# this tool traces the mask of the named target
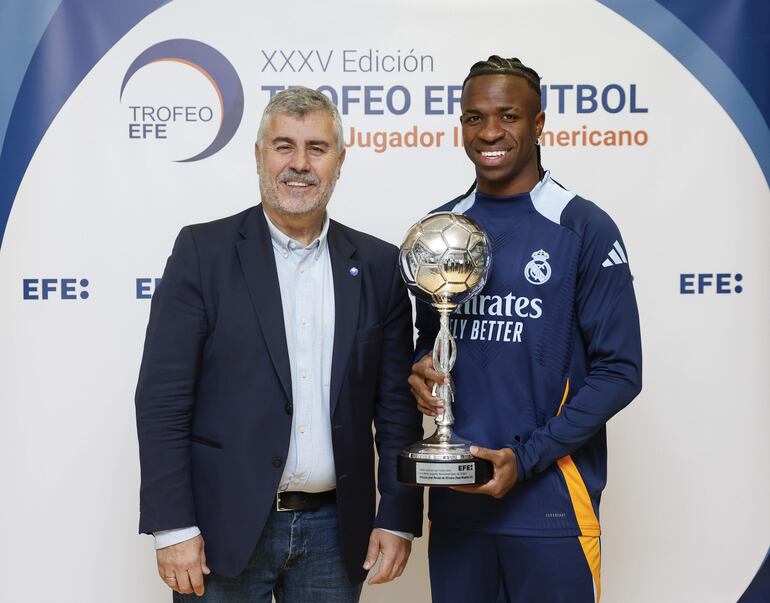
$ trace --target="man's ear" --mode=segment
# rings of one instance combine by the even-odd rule
[[[340,152],[340,157],[337,171],[336,176],[337,179],[339,179],[341,171],[342,166],[346,157],[346,150],[344,147],[341,153]]]

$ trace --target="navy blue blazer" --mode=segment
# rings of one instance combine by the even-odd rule
[[[261,205],[215,222],[184,227],[180,233],[153,298],[136,395],[136,412],[141,466],[140,533],[198,525],[205,540],[207,563],[215,573],[233,577],[243,570],[254,549],[273,504],[288,451],[293,410],[290,370],[280,293],[271,239]],[[327,233],[335,296],[335,327],[330,389],[330,406],[341,544],[349,577],[354,583],[364,579],[363,563],[373,526],[421,534],[423,490],[397,484],[395,463],[399,450],[422,437],[421,419],[407,383],[413,356],[411,306],[397,266],[397,249],[392,245],[332,221]],[[378,479],[381,501],[375,518],[373,423],[380,462]]]

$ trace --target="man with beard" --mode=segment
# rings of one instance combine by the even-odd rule
[[[473,66],[464,83],[461,100],[464,149],[475,167],[476,181],[471,190],[438,209],[468,214],[488,232],[493,250],[492,270],[481,294],[455,311],[452,319],[459,323],[454,381],[456,389],[454,411],[458,435],[479,444],[471,452],[494,463],[494,478],[485,485],[430,490],[431,535],[429,549],[432,593],[435,601],[588,602],[600,598],[599,500],[606,481],[605,423],[637,395],[641,387],[641,348],[637,308],[625,248],[617,227],[603,210],[559,185],[541,165],[539,141],[544,124],[538,73],[517,60],[494,56]],[[431,386],[439,380],[428,353],[414,365],[410,383],[421,411],[432,416],[443,411],[442,401],[431,395]],[[417,304],[418,348],[427,353],[439,329],[436,315],[424,304]]]
[[[202,599],[209,602],[271,601],[358,601],[365,573],[382,557],[370,584],[384,583],[400,575],[410,554],[411,538],[421,531],[421,492],[395,482],[395,457],[402,448],[422,435],[421,421],[406,384],[413,356],[411,307],[398,271],[396,247],[330,220],[325,212],[345,157],[340,119],[336,108],[321,92],[295,87],[275,95],[266,108],[259,128],[256,153],[262,203],[237,215],[183,228],[153,298],[136,398],[142,478],[140,532],[155,534],[159,574],[179,601]],[[376,516],[372,420],[376,430],[381,501]]]

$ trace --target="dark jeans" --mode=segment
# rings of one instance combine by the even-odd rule
[[[269,516],[258,544],[245,570],[236,578],[227,578],[213,574],[205,578],[205,596],[174,594],[174,603],[270,603],[272,594],[278,603],[306,603],[314,601],[326,603],[355,603],[359,600],[362,584],[351,584],[345,572],[339,541],[336,504],[326,504],[317,511],[295,512],[291,511],[279,512],[273,510]]]

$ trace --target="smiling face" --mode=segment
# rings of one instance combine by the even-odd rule
[[[462,114],[461,118],[463,141],[466,153],[475,165],[478,189],[482,193],[498,196],[506,196],[529,192],[540,179],[538,168],[535,142],[544,127],[545,116],[541,109],[540,97],[527,83],[524,78],[513,75],[480,75],[467,80],[461,99]]]
[[[272,115],[256,148],[257,167],[261,196],[265,211],[270,216],[286,219],[298,218],[323,220],[324,212],[336,184],[345,155],[345,151],[339,152],[337,137],[332,117],[326,111],[316,110],[300,115],[276,113]]]

